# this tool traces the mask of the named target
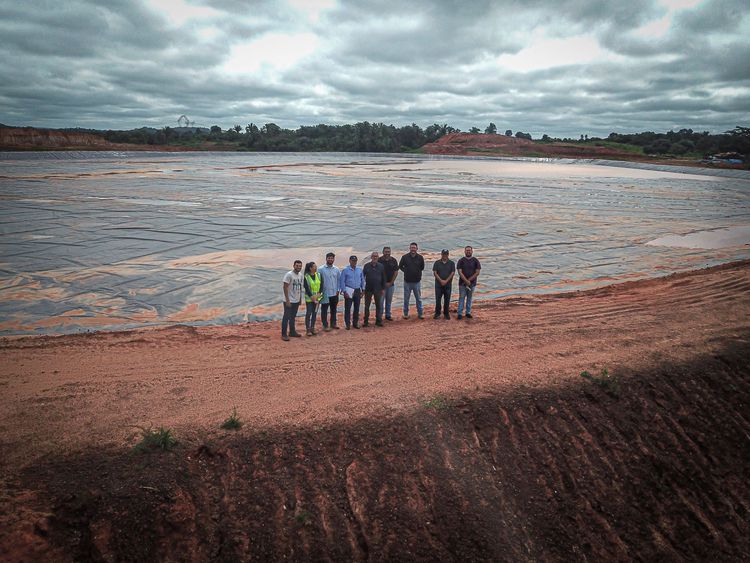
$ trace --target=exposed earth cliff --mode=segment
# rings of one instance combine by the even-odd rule
[[[562,158],[584,158],[638,160],[654,160],[646,155],[604,146],[598,146],[592,143],[581,144],[558,142],[541,142],[502,135],[492,134],[478,134],[452,133],[444,136],[432,143],[425,145],[422,150],[429,154],[533,157]]]

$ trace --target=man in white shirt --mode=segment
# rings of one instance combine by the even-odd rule
[[[284,310],[281,328],[282,340],[288,341],[290,337],[300,337],[301,335],[295,330],[295,320],[302,298],[303,276],[301,272],[303,263],[299,260],[295,260],[293,264],[293,270],[286,273],[283,279]],[[287,336],[287,329],[290,330]]]

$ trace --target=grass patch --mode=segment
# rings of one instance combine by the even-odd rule
[[[221,424],[221,428],[227,430],[238,430],[242,427],[243,423],[238,417],[236,407],[235,407],[232,412],[229,418],[228,418]]]
[[[610,374],[606,368],[601,370],[601,374],[598,376],[592,375],[590,372],[586,371],[581,372],[580,376],[598,386],[609,395],[618,398],[620,395],[621,389],[619,376]]]
[[[643,147],[636,145],[629,144],[625,143],[619,143],[611,141],[592,141],[593,146],[609,148],[631,153],[643,155],[644,154]],[[588,141],[584,141],[585,144]]]
[[[156,450],[169,451],[175,447],[178,443],[174,435],[171,430],[160,427],[155,430],[150,427],[147,428],[138,426],[142,433],[142,438],[140,442],[134,446],[134,450],[143,452]]]
[[[295,515],[295,519],[297,523],[303,525],[310,519],[312,515],[309,512],[305,511],[300,511],[299,513]]]
[[[434,396],[428,400],[424,401],[423,406],[428,409],[439,410],[445,410],[449,406],[448,402],[444,397],[440,396]]]

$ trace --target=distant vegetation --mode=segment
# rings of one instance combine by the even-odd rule
[[[720,153],[737,153],[745,156],[746,162],[750,156],[750,127],[739,127],[718,135],[712,135],[707,132],[696,132],[691,129],[682,129],[676,132],[672,131],[664,133],[645,132],[634,134],[624,134],[612,133],[607,137],[607,141],[632,145],[640,147],[645,154],[661,155],[666,154],[679,156],[688,155],[710,155]]]
[[[267,123],[259,127],[253,123],[242,126],[238,124],[226,130],[217,125],[209,127],[166,127],[159,129],[145,127],[126,131],[116,130],[62,129],[70,133],[83,132],[98,135],[111,142],[159,146],[170,146],[199,149],[243,150],[252,151],[283,151],[400,152],[418,151],[424,145],[435,141],[447,134],[462,131],[446,124],[433,124],[423,129],[416,124],[400,127],[378,123],[361,122],[351,125],[327,125],[301,126],[296,129],[285,129],[274,123]],[[735,153],[744,157],[745,162],[750,161],[750,128],[738,126],[719,135],[685,129],[660,133],[650,131],[624,134],[613,132],[605,138],[582,135],[578,138],[557,138],[544,134],[534,141],[542,143],[564,143],[615,148],[639,154],[699,158],[717,154]],[[501,134],[494,122],[485,128],[471,127],[467,133]],[[531,133],[506,129],[504,136],[532,140]]]
[[[217,124],[209,128],[187,128],[139,129],[128,131],[106,131],[98,133],[111,142],[205,148],[206,144],[224,146],[237,150],[274,151],[404,152],[417,150],[424,145],[435,141],[446,134],[461,131],[446,124],[433,124],[424,129],[415,124],[401,127],[379,123],[360,122],[353,125],[328,125],[302,126],[295,130],[282,128],[272,122],[259,127],[252,122],[244,127],[237,125],[224,131]],[[611,133],[606,139],[581,135],[579,139],[557,138],[544,134],[538,141],[546,143],[561,142],[591,144],[598,146],[614,146],[640,154],[698,157],[720,153],[737,153],[750,158],[750,127],[738,127],[721,134],[713,134],[684,129],[662,133],[646,132],[629,134]],[[507,129],[505,135],[532,141],[532,134]],[[497,128],[493,122],[483,131],[487,134],[497,134]],[[479,133],[479,129],[474,127],[468,132]]]
[[[268,123],[260,127],[251,122],[245,126],[237,125],[224,131],[217,124],[209,128],[176,128],[167,127],[158,130],[143,128],[130,131],[105,131],[97,132],[110,142],[161,145],[169,145],[202,148],[208,143],[215,145],[225,145],[230,148],[258,151],[330,151],[353,152],[401,152],[414,150],[443,136],[457,130],[447,125],[434,124],[424,129],[415,124],[401,127],[379,123],[360,122],[353,125],[328,125],[302,126],[295,130],[282,128],[274,123]]]

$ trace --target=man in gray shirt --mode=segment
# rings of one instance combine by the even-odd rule
[[[456,270],[455,263],[449,259],[449,250],[443,249],[441,253],[441,259],[435,262],[433,266],[433,272],[435,279],[435,291],[436,301],[434,317],[436,319],[440,318],[441,310],[445,319],[450,319],[449,309],[452,287],[452,281]]]

